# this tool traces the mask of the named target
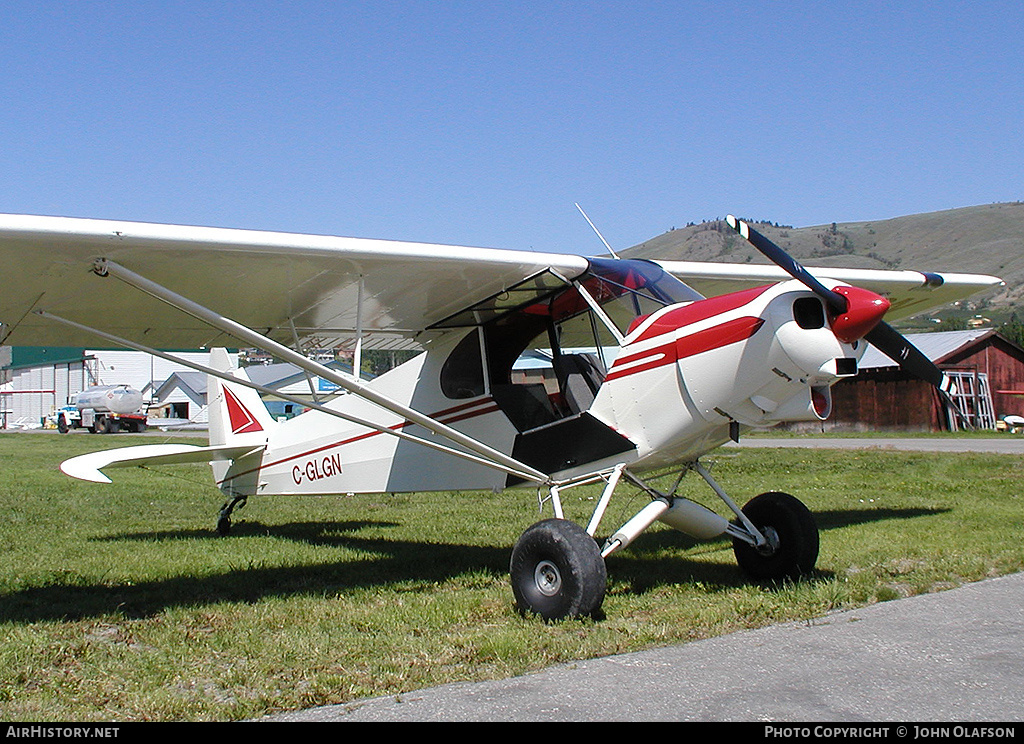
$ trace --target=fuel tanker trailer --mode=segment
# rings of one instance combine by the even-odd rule
[[[57,423],[58,430],[65,434],[69,429],[83,427],[94,433],[114,433],[119,431],[138,432],[145,431],[147,424],[147,417],[141,392],[127,385],[108,385],[91,387],[77,394],[74,404],[58,410]]]

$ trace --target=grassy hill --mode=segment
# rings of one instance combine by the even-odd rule
[[[1004,316],[1016,308],[1024,308],[1024,201],[961,208],[868,222],[855,222],[797,228],[743,217],[807,266],[824,266],[978,273],[1000,276],[1006,283],[1006,288],[982,296],[972,309],[983,308]],[[706,261],[767,263],[766,259],[726,226],[723,219],[674,229],[624,251],[624,255],[632,257]]]

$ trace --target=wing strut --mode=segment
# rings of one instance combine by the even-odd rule
[[[465,434],[422,413],[389,398],[358,380],[323,365],[235,321],[225,317],[148,279],[112,261],[101,259],[94,265],[94,271],[101,276],[111,275],[187,314],[223,332],[334,383],[356,395],[473,452],[486,460],[525,475],[527,480],[545,484],[550,480],[547,475]]]
[[[257,391],[265,395],[270,395],[341,419],[354,424],[361,426],[411,442],[482,465],[503,471],[526,480],[533,480],[532,477],[520,471],[467,452],[449,447],[445,445],[408,434],[398,429],[384,426],[317,403],[312,403],[299,397],[255,383],[245,378],[236,377],[229,372],[214,369],[117,336],[43,311],[36,311],[41,317],[91,333],[116,344],[155,356]]]

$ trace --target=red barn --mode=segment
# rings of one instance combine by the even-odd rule
[[[1024,416],[1024,396],[1009,395],[999,391],[1016,390],[1024,392],[1024,349],[991,329],[911,334],[906,337],[942,370],[955,379],[958,390],[954,401],[975,428],[995,429],[997,420],[1006,415]],[[864,353],[857,376],[836,384],[833,388],[833,412],[825,426],[825,430],[897,430],[920,431],[954,430],[966,428],[948,408],[932,386],[905,373],[890,359],[871,347]]]

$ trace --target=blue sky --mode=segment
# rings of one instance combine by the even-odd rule
[[[800,226],[887,217],[1024,198],[1024,2],[1001,2],[487,2],[259,2],[53,2],[9,0],[0,9],[0,211],[253,228],[563,252],[600,252],[600,243],[573,204],[579,202],[615,249],[628,247],[671,228],[732,213]]]

